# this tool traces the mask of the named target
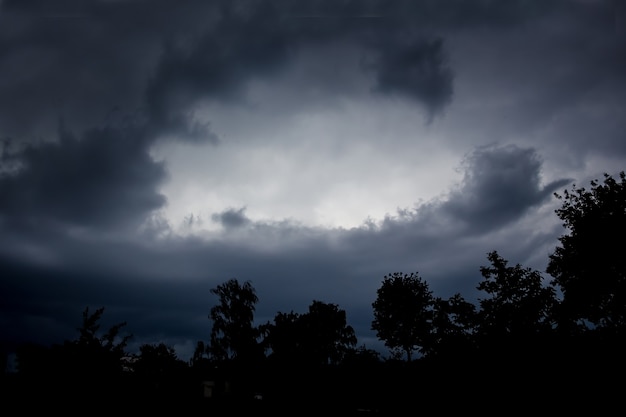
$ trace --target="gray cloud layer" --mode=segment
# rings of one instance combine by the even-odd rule
[[[3,73],[9,75],[0,86],[4,93],[0,102],[0,125],[3,135],[18,136],[40,135],[43,127],[54,123],[59,116],[65,116],[70,124],[81,129],[98,122],[113,108],[121,107],[124,112],[144,111],[161,129],[188,130],[192,137],[205,133],[211,140],[216,138],[208,131],[202,132],[202,123],[195,124],[190,109],[197,100],[233,99],[245,93],[245,85],[251,78],[270,75],[284,66],[293,51],[309,44],[331,42],[344,39],[375,55],[376,89],[380,91],[409,94],[435,113],[449,101],[452,91],[452,76],[443,59],[442,43],[428,40],[433,36],[431,25],[447,26],[461,22],[470,25],[523,19],[528,12],[516,14],[522,8],[514,2],[505,7],[494,4],[467,5],[453,1],[452,14],[427,2],[270,2],[203,2],[191,0],[175,3],[164,1],[69,1],[52,2],[34,1],[5,1],[2,5],[0,40]],[[427,30],[405,30],[417,25]]]

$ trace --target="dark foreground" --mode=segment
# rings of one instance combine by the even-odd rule
[[[211,398],[204,398],[199,381],[191,380],[159,385],[141,383],[131,377],[113,379],[89,377],[79,380],[60,375],[31,379],[15,374],[3,376],[2,399],[5,415],[53,414],[74,415],[172,414],[178,416],[234,416],[247,415],[300,416],[406,416],[463,415],[478,413],[482,415],[527,415],[577,413],[590,413],[595,416],[621,415],[625,408],[624,364],[611,359],[584,363],[551,361],[528,363],[470,363],[442,366],[407,365],[357,370],[350,374],[276,375],[262,379],[264,392],[241,388],[240,392],[221,393]]]

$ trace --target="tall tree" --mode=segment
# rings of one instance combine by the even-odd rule
[[[87,306],[82,314],[82,326],[78,328],[79,336],[76,340],[65,342],[63,349],[69,363],[65,365],[76,372],[83,373],[87,372],[94,373],[102,373],[119,372],[123,369],[122,357],[126,355],[125,348],[132,335],[121,335],[121,330],[126,326],[127,322],[121,322],[113,325],[104,333],[100,332],[101,322],[105,307],[97,308],[92,314]]]
[[[480,308],[479,330],[482,336],[497,338],[512,336],[519,337],[530,337],[551,332],[554,327],[554,309],[557,304],[555,288],[549,284],[544,284],[542,274],[538,271],[523,267],[519,264],[512,266],[508,266],[508,261],[499,255],[497,251],[491,251],[487,256],[491,266],[483,266],[479,269],[484,279],[478,284],[477,289],[485,292],[489,296],[479,300]]]
[[[249,281],[240,284],[237,279],[233,278],[209,290],[218,297],[218,303],[210,309],[209,319],[213,322],[210,337],[209,351],[213,360],[222,361],[234,359],[241,361],[257,360],[262,354],[262,350],[258,342],[259,330],[253,325],[254,319],[255,307],[258,300],[255,289]]]
[[[79,337],[76,343],[80,345],[88,346],[94,344],[107,350],[119,354],[123,354],[128,341],[133,336],[127,335],[120,337],[120,331],[128,324],[124,321],[113,325],[100,337],[97,335],[100,328],[100,321],[105,309],[104,307],[97,308],[95,312],[89,314],[89,308],[86,307],[82,315],[83,317],[82,326],[77,329],[79,332]]]
[[[433,333],[432,344],[427,353],[429,355],[443,355],[448,357],[452,355],[458,356],[459,354],[468,353],[474,348],[474,337],[477,325],[477,315],[476,306],[463,298],[460,293],[456,293],[451,297],[447,299],[435,298],[433,312]]]
[[[407,361],[411,361],[413,352],[426,353],[431,340],[433,307],[434,303],[434,298],[427,283],[416,272],[408,274],[396,272],[385,276],[377,292],[377,298],[372,304],[374,311],[374,319],[372,323],[372,329],[376,331],[377,337],[384,342],[387,347],[396,352],[400,350],[406,353]]]
[[[190,366],[198,366],[205,361],[208,360],[207,356],[208,352],[208,348],[203,341],[197,341],[196,347],[192,356],[190,360]]]
[[[301,323],[301,315],[292,311],[288,313],[278,312],[273,319],[273,323],[269,322],[259,327],[263,335],[263,344],[265,349],[268,350],[268,357],[276,363],[285,364],[296,362],[302,358],[302,347],[305,337],[305,331]]]
[[[178,358],[174,348],[162,342],[157,344],[143,344],[139,347],[140,353],[133,367],[135,372],[152,377],[158,377],[168,373],[176,369],[181,369],[187,367],[187,363]]]
[[[569,232],[559,238],[560,244],[550,256],[547,272],[554,278],[553,282],[563,292],[561,326],[569,329],[586,328],[586,323],[590,323],[595,327],[611,332],[623,333],[626,329],[626,248],[624,238],[626,234],[626,175],[622,170],[618,180],[605,173],[603,182],[592,180],[590,189],[573,186],[571,191],[565,190],[562,195],[555,192],[556,197],[562,201],[562,206],[555,211]]]
[[[314,300],[308,308],[308,313],[301,318],[303,321],[306,332],[306,341],[305,346],[308,354],[319,364],[336,364],[340,363],[347,353],[356,346],[357,340],[353,328],[347,324],[346,314],[345,310],[339,309],[338,305]]]
[[[353,328],[347,324],[346,312],[334,304],[314,300],[305,314],[289,313],[278,313],[274,319],[274,323],[268,323],[262,326],[265,346],[271,351],[270,358],[280,363],[303,363],[319,365],[338,364],[356,347],[357,339]]]

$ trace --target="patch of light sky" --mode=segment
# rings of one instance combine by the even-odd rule
[[[229,209],[246,208],[245,215],[255,221],[277,221],[288,219],[304,225],[347,228],[361,226],[368,218],[377,221],[401,208],[411,208],[417,203],[431,199],[446,191],[459,174],[455,169],[462,156],[442,146],[436,130],[424,123],[423,114],[404,100],[373,100],[345,101],[340,106],[309,111],[305,108],[293,114],[270,113],[261,108],[211,106],[211,127],[223,139],[219,145],[199,145],[161,144],[153,149],[153,157],[166,162],[171,178],[161,189],[169,202],[163,213],[175,230],[190,213],[200,219],[202,230],[219,227],[211,221],[211,214]]]

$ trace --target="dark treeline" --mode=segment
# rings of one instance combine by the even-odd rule
[[[17,351],[17,372],[4,389],[27,406],[43,405],[87,413],[92,408],[117,412],[133,407],[139,411],[162,411],[164,407],[174,407],[178,414],[210,413],[222,415],[248,411],[282,413],[286,415],[375,413],[383,415],[477,412],[496,414],[589,411],[598,416],[622,407],[626,319],[626,259],[623,240],[626,235],[626,177],[622,171],[618,180],[606,174],[602,182],[592,180],[590,189],[577,188],[555,195],[563,204],[556,212],[568,232],[561,236],[544,273],[517,264],[512,265],[495,250],[487,254],[487,265],[480,268],[483,279],[476,287],[483,296],[474,304],[458,293],[447,299],[436,296],[418,273],[393,272],[383,278],[373,305],[372,330],[391,352],[388,358],[360,344],[341,307],[314,299],[305,313],[278,312],[272,321],[255,326],[254,312],[258,299],[253,284],[233,278],[210,290],[219,300],[209,311],[210,331],[207,341],[199,341],[190,362],[179,360],[174,349],[161,343],[141,345],[138,355],[125,352],[130,335],[124,335],[125,322],[101,331],[99,323],[105,308],[85,310],[77,339],[49,347],[25,344]]]

